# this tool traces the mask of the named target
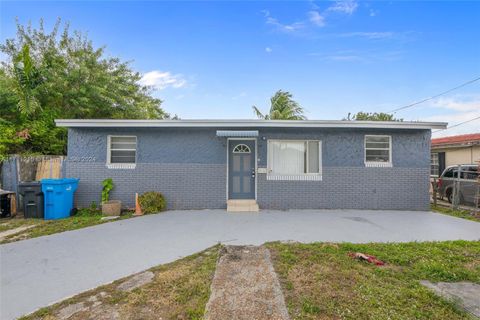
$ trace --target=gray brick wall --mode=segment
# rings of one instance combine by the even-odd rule
[[[413,168],[379,168],[329,167],[324,170],[322,181],[276,181],[266,180],[266,174],[258,174],[257,196],[260,209],[307,209],[316,208],[327,209],[350,208],[361,209],[428,210],[429,203],[428,182],[429,169]],[[78,207],[87,207],[93,201],[100,204],[101,182],[108,177],[113,178],[116,187],[111,194],[111,198],[121,200],[126,206],[133,207],[135,192],[141,193],[152,190],[163,192],[167,200],[169,209],[201,209],[226,207],[226,167],[222,165],[188,164],[138,164],[135,170],[107,169],[103,164],[67,163],[67,175],[81,178],[75,199]]]
[[[265,174],[258,174],[257,201],[262,209],[313,208],[407,209],[412,210],[428,210],[429,199],[428,188],[430,145],[430,130],[344,129],[326,129],[258,128],[258,167],[266,167],[267,139],[322,139],[323,181],[267,181]],[[116,188],[112,193],[112,199],[122,200],[126,206],[133,206],[135,192],[141,193],[152,190],[164,193],[170,209],[226,208],[226,139],[215,137],[216,128],[78,128],[69,130],[68,159],[88,157],[94,162],[75,162],[66,160],[66,176],[81,178],[76,196],[77,206],[88,206],[93,201],[100,202],[101,182],[108,177],[113,178]],[[106,169],[107,134],[137,135],[137,169]],[[393,168],[365,168],[363,155],[364,134],[392,134]]]
[[[79,187],[75,195],[76,207],[88,207],[94,200],[98,206],[101,200],[102,181],[106,178],[112,178],[116,187],[111,193],[111,199],[122,200],[124,205],[130,207],[134,206],[136,191],[140,194],[147,191],[158,191],[164,194],[169,209],[191,209],[226,208],[226,166],[215,164],[137,164],[136,169],[108,169],[103,163],[88,163],[68,162],[66,167],[67,177],[80,177]]]
[[[308,209],[316,208],[329,209],[347,208],[358,209],[424,210],[429,210],[429,195],[428,190],[429,178],[429,170],[424,168],[391,168],[329,167],[324,169],[322,181],[278,181],[266,180],[266,174],[258,175],[257,189],[259,207],[267,209],[287,209],[291,208]]]

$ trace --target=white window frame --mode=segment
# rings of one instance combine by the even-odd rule
[[[269,139],[267,142],[267,180],[274,180],[307,181],[321,181],[322,179],[322,140],[308,139],[305,140],[301,139]],[[319,152],[318,156],[319,166],[319,173],[305,173],[292,175],[278,174],[272,174],[272,160],[270,152],[271,148],[270,144],[274,142],[302,142],[306,144],[308,154],[308,142],[318,142],[318,148]],[[307,153],[305,166],[308,168],[308,164],[309,158]]]
[[[112,169],[135,169],[137,161],[138,147],[138,141],[137,136],[131,135],[108,135],[107,138],[107,168]],[[133,163],[111,163],[111,139],[114,138],[118,138],[135,138],[135,143],[136,147],[135,150],[135,162]],[[124,149],[127,151],[133,151],[133,149]]]
[[[393,166],[392,157],[392,136],[388,135],[365,135],[364,138],[364,163],[366,167],[391,167]],[[380,137],[385,138],[386,136],[389,140],[389,162],[367,161],[367,147],[366,148],[367,141],[367,137]],[[368,148],[370,150],[385,150],[385,148]]]
[[[438,176],[442,173],[439,172],[439,152],[431,152],[430,155],[430,176],[435,177],[440,177]],[[437,169],[434,169],[436,172],[431,173],[434,166]],[[434,161],[434,154],[436,159],[436,162],[434,162]]]

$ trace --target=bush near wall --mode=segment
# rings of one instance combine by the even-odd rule
[[[165,210],[166,206],[166,201],[164,197],[161,193],[154,191],[149,191],[139,196],[139,202],[143,213],[147,214],[152,213],[156,213]]]

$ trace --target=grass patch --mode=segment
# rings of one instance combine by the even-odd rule
[[[266,244],[271,251],[275,269],[279,276],[291,318],[296,319],[444,319],[446,320],[468,319],[468,315],[450,302],[440,298],[419,284],[419,280],[442,281],[469,281],[480,283],[480,242],[456,241],[452,242],[385,244],[292,244],[272,243]],[[373,255],[387,263],[383,268],[349,258],[347,252],[361,252]]]
[[[112,220],[102,220],[103,215],[98,212],[93,212],[88,210],[84,211],[80,210],[77,215],[68,218],[55,220],[30,219],[16,218],[7,219],[0,224],[0,232],[20,227],[22,226],[35,225],[35,227],[29,229],[9,236],[0,241],[0,244],[6,243],[58,233],[66,231],[75,230],[112,221],[116,221],[133,217],[133,212],[123,213],[118,219]]]
[[[84,303],[88,308],[75,314],[70,319],[102,319],[106,316],[116,313],[120,319],[184,319],[199,320],[203,318],[205,307],[210,295],[210,285],[214,274],[220,246],[218,245],[197,254],[181,259],[169,264],[163,265],[150,269],[155,275],[153,281],[130,292],[123,292],[116,289],[119,284],[125,281],[128,277],[73,297],[50,307],[43,308],[32,314],[21,318],[21,320],[56,319],[58,314],[63,308],[79,303]],[[102,304],[93,305],[91,299],[94,295]]]
[[[477,214],[468,210],[464,210],[458,209],[460,210],[455,210],[451,208],[448,207],[438,206],[431,205],[431,209],[432,211],[452,216],[456,217],[470,220],[480,222],[480,216],[477,212]]]
[[[4,218],[0,220],[0,232],[2,232],[21,227],[37,224],[41,222],[41,220],[35,219],[22,219],[8,218]]]

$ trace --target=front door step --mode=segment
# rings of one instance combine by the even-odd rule
[[[230,212],[257,212],[259,211],[259,207],[256,201],[257,200],[244,199],[240,199],[242,200],[228,200],[227,203],[227,211]]]
[[[231,319],[240,320],[290,320],[278,279],[271,262],[269,250],[263,246],[227,246],[222,248],[218,259],[215,274],[211,286],[211,294],[206,309],[205,320]]]

